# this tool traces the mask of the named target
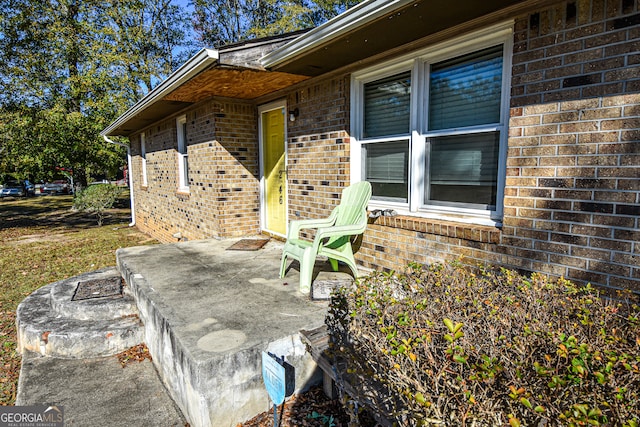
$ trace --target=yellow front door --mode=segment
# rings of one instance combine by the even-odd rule
[[[262,157],[264,172],[264,193],[265,225],[267,230],[282,235],[286,235],[287,215],[286,203],[287,199],[287,187],[285,145],[285,108],[280,108],[268,111],[262,113]]]

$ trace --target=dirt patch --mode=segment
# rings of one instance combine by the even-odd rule
[[[71,232],[62,232],[58,233],[54,233],[50,234],[45,233],[25,235],[17,237],[15,240],[7,242],[6,243],[13,246],[24,245],[35,243],[51,242],[62,243],[71,240],[71,237],[67,235]]]
[[[336,427],[347,426],[349,421],[349,417],[338,400],[331,400],[326,397],[321,387],[315,387],[307,392],[297,396],[293,396],[286,401],[283,407],[279,406],[277,410],[279,421],[278,425],[283,427],[296,426],[323,426],[332,425]],[[236,427],[271,427],[274,425],[273,408],[271,410],[264,412],[245,422],[237,425]],[[334,424],[329,424],[330,419]]]

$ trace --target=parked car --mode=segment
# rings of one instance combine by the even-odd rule
[[[41,194],[70,194],[72,190],[70,185],[68,181],[62,180],[56,180],[50,183],[46,183],[40,188]]]
[[[22,181],[18,180],[10,180],[5,183],[3,187],[0,191],[0,198],[9,197],[24,197],[31,196],[35,195],[35,186],[27,180]]]

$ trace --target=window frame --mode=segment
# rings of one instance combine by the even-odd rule
[[[407,202],[400,202],[372,199],[369,204],[370,209],[394,209],[400,214],[488,225],[501,225],[506,174],[506,156],[507,148],[513,36],[513,21],[508,21],[426,48],[354,73],[351,77],[351,183],[363,179],[365,159],[363,147],[367,144],[404,139],[409,139],[408,189]],[[431,64],[478,51],[495,45],[502,45],[503,68],[499,123],[495,123],[458,128],[432,131],[428,131],[429,85],[429,72]],[[428,139],[440,136],[460,135],[499,131],[499,142],[495,210],[479,209],[469,204],[428,203],[424,200],[428,169],[424,166],[429,154],[427,147]],[[364,128],[364,85],[388,77],[411,70],[410,130],[408,134],[369,138],[363,138]]]
[[[140,135],[140,142],[141,164],[141,172],[142,186],[147,188],[148,184],[147,170],[146,143],[146,137],[144,131]]]
[[[186,130],[184,126],[186,125],[186,115],[181,115],[176,120],[177,142],[178,178],[178,190],[182,192],[189,192],[188,171],[188,150]],[[187,163],[187,167],[185,171],[185,163]]]

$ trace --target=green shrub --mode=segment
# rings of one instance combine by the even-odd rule
[[[121,193],[121,189],[116,186],[109,184],[94,184],[76,193],[74,197],[73,208],[82,211],[94,213],[97,216],[98,226],[102,225],[105,215],[106,210],[112,208]]]
[[[630,294],[615,300],[601,298],[591,286],[580,288],[563,279],[552,281],[541,275],[521,276],[511,271],[470,270],[456,263],[426,267],[413,265],[408,274],[378,273],[357,282],[352,289],[341,289],[334,294],[327,319],[331,340],[330,350],[340,376],[354,387],[359,401],[369,403],[378,413],[400,425],[493,426],[567,426],[600,425],[633,427],[640,425],[640,312],[636,297]]]

